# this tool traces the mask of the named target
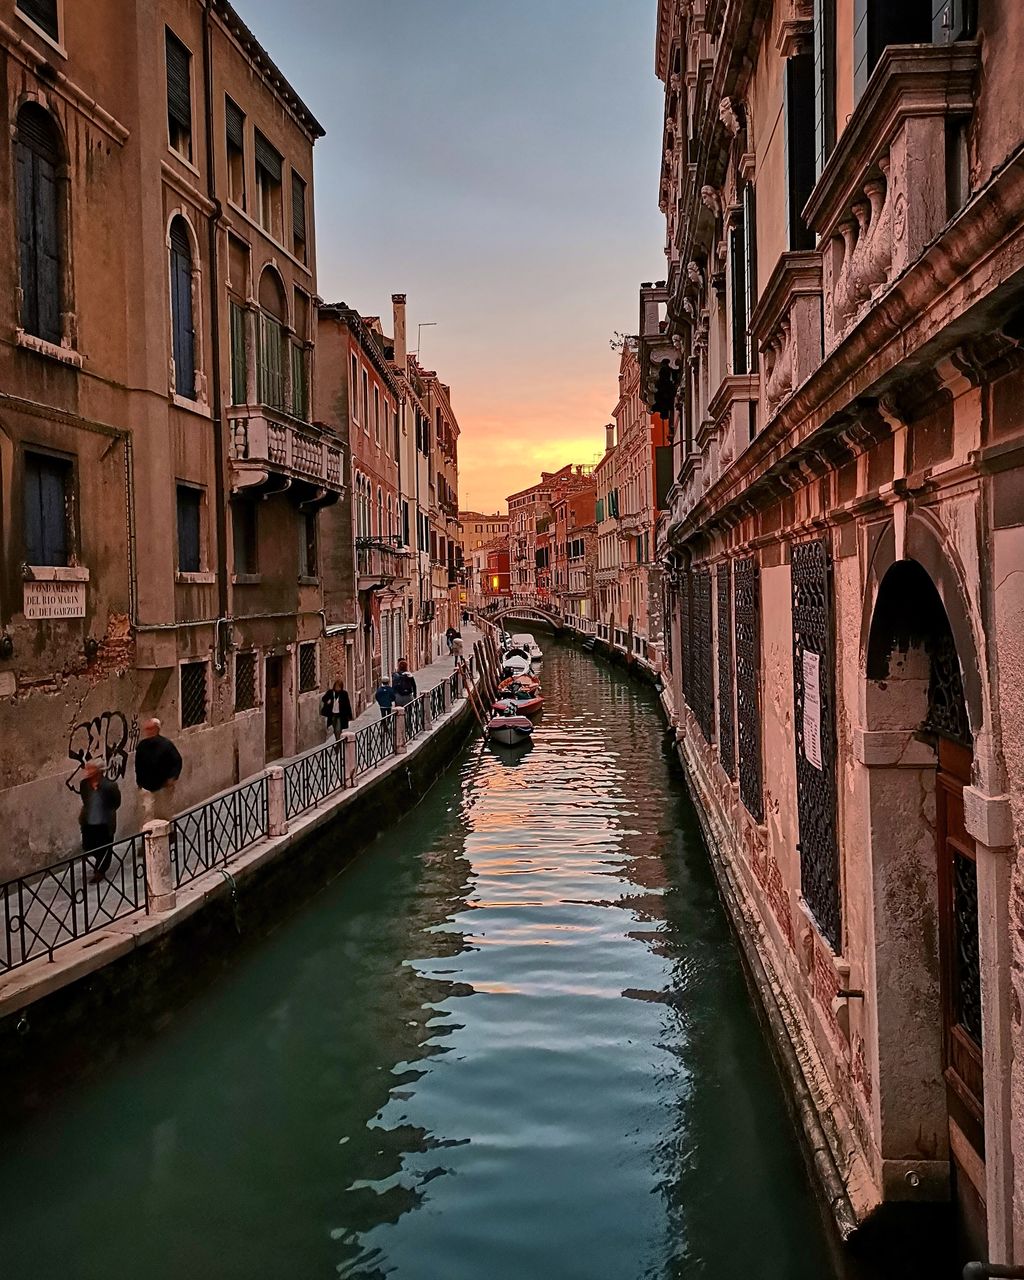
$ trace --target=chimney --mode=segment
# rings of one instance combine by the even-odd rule
[[[394,360],[399,369],[404,373],[407,367],[406,305],[406,294],[392,293],[393,314]]]
[[[606,453],[612,451],[615,447],[615,440],[616,426],[613,422],[606,425]]]

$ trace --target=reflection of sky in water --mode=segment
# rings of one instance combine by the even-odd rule
[[[648,695],[572,651],[552,648],[545,665],[546,714],[531,749],[518,762],[477,743],[412,814],[372,845],[333,885],[255,946],[162,1031],[54,1106],[0,1148],[0,1249],[11,1280],[64,1278],[72,1240],[76,1280],[172,1280],[341,1276],[349,1280],[603,1280],[748,1275],[764,1280],[823,1280],[827,1275],[815,1214],[687,802],[660,754],[661,726]],[[53,1205],[60,1204],[61,1231],[52,1230]]]

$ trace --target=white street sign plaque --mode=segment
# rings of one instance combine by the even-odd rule
[[[24,586],[24,616],[29,620],[85,618],[86,583],[77,581],[25,581]]]
[[[803,749],[806,760],[817,769],[822,770],[821,743],[820,655],[805,648],[802,656],[803,662]]]

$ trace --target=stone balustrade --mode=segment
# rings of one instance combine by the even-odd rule
[[[805,219],[818,236],[822,252],[824,352],[833,350],[905,269],[915,261],[948,220],[950,179],[958,163],[956,125],[971,115],[980,51],[973,41],[954,44],[889,46],[883,53],[804,210]],[[786,379],[785,361],[775,385],[781,395]]]
[[[750,319],[750,330],[762,356],[761,403],[762,423],[767,423],[785,400],[820,364],[822,357],[822,279],[821,256],[813,251],[783,253]]]
[[[263,406],[239,406],[229,411],[229,451],[231,463],[232,486],[235,490],[261,488],[284,489],[294,480],[301,480],[325,491],[340,494],[343,486],[342,447],[333,435],[312,426],[302,426],[287,416]]]

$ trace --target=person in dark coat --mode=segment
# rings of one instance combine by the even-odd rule
[[[341,679],[337,679],[321,698],[320,713],[326,720],[329,733],[333,730],[335,741],[340,740],[342,734],[348,727],[353,717],[350,699]]]
[[[454,643],[459,637],[459,631],[453,626],[449,626],[445,633],[445,637],[447,642],[450,656],[454,651]]]
[[[157,819],[166,821],[173,817],[174,788],[182,770],[182,757],[173,743],[161,734],[161,721],[152,717],[143,724],[141,739],[135,753],[135,769],[136,781],[142,796],[146,822]]]
[[[121,796],[117,784],[105,776],[105,767],[102,763],[90,761],[84,765],[80,794],[82,805],[79,817],[83,854],[93,856],[94,870],[91,880],[96,883],[104,878],[112,858],[112,846],[116,830],[116,814],[121,802]]]
[[[392,674],[391,686],[395,696],[395,706],[404,707],[410,704],[418,694],[417,685],[414,677],[409,670],[407,659],[402,659],[398,662],[396,671]]]

